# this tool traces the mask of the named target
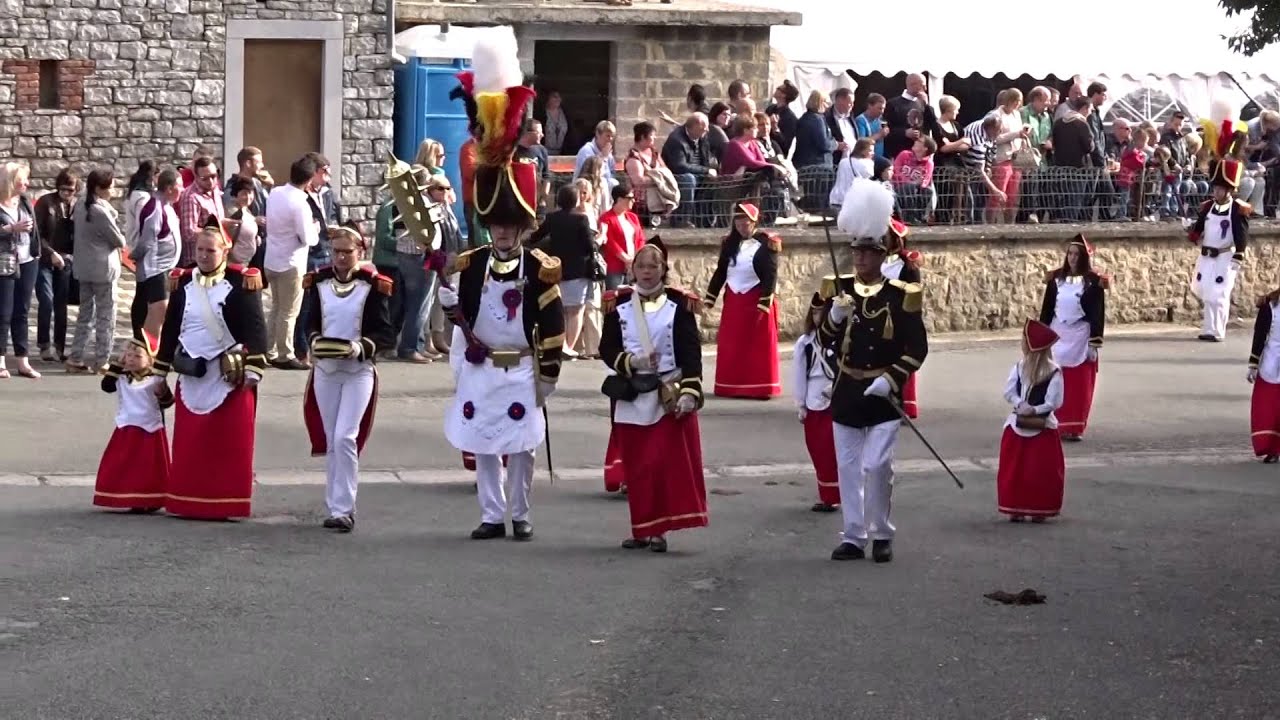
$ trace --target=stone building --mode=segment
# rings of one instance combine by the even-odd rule
[[[245,144],[262,147],[268,167],[279,182],[287,179],[289,164],[304,151],[321,150],[333,164],[333,184],[353,220],[373,218],[376,189],[392,134],[392,76],[388,46],[387,0],[0,0],[0,157],[29,161],[36,186],[50,187],[57,172],[66,165],[115,167],[118,179],[127,178],[143,158],[185,164],[199,143],[215,147],[225,169],[233,170],[235,153]]]
[[[472,3],[436,2],[432,0],[397,0],[395,13],[401,28],[414,24],[509,25],[515,29],[524,71],[536,77],[539,89],[556,88],[563,96],[565,107],[588,119],[586,131],[598,120],[610,119],[619,127],[618,146],[623,153],[631,142],[631,124],[644,120],[657,123],[660,110],[681,118],[688,89],[693,82],[704,85],[712,102],[726,96],[729,83],[737,78],[749,82],[762,110],[769,97],[770,28],[775,25],[800,25],[801,14],[710,0],[674,0],[670,3],[636,0],[631,6],[608,6],[584,0],[526,1],[482,0]]]

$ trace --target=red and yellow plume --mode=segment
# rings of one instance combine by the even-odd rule
[[[479,128],[478,148],[478,165],[499,166],[509,162],[517,144],[527,108],[536,96],[535,90],[523,84],[524,76],[520,69],[517,42],[511,28],[495,28],[478,41],[473,51],[472,70],[458,74],[461,93],[465,100],[473,128]]]

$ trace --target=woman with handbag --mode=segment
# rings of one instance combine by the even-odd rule
[[[12,339],[18,375],[34,379],[41,375],[31,367],[27,342],[29,337],[28,319],[30,306],[39,272],[39,260],[41,253],[40,231],[35,222],[34,208],[26,194],[29,184],[29,168],[13,161],[0,166],[0,380],[11,377],[5,365],[5,357],[8,341]]]
[[[1029,319],[1024,326],[1022,338],[1022,358],[1011,370],[1004,389],[1004,399],[1014,407],[1006,420],[1001,442],[997,477],[998,511],[1009,516],[1012,522],[1020,522],[1030,516],[1034,523],[1058,515],[1062,506],[1065,476],[1065,464],[1055,411],[1062,407],[1064,394],[1062,372],[1053,359],[1053,347],[1059,338],[1054,330],[1040,321]]]
[[[595,251],[594,236],[588,217],[575,211],[579,204],[579,191],[570,183],[560,188],[556,196],[557,210],[549,214],[543,223],[532,233],[531,242],[549,255],[560,259],[563,274],[560,286],[565,318],[564,354],[567,359],[575,359],[579,356],[573,349],[577,342],[582,326],[583,315],[593,280]]]
[[[125,238],[117,224],[117,214],[110,202],[114,174],[109,170],[97,169],[88,174],[84,198],[77,203],[73,211],[75,259],[73,272],[80,285],[81,298],[72,347],[65,364],[68,373],[106,372],[112,351],[116,319],[116,291],[121,272],[120,250],[125,247]],[[94,335],[94,355],[91,363],[84,362],[91,331]]]
[[[1099,364],[1098,353],[1103,341],[1105,322],[1105,294],[1110,281],[1092,270],[1091,263],[1093,248],[1082,234],[1077,234],[1068,244],[1063,265],[1048,274],[1039,321],[1051,326],[1059,338],[1053,349],[1054,357],[1061,367],[1064,387],[1064,402],[1056,415],[1063,440],[1080,441],[1086,430],[1093,401]]]
[[[632,266],[636,284],[607,294],[605,301],[605,316],[601,350],[602,359],[611,370],[601,390],[613,401],[613,431],[626,471],[632,535],[621,544],[626,549],[648,549],[659,553],[667,551],[667,532],[708,525],[700,434],[697,413],[702,404],[700,337],[696,315],[700,308],[698,297],[667,286],[667,254],[659,239],[637,250]]]
[[[703,299],[706,307],[713,307],[723,288],[725,298],[717,340],[718,357],[723,361],[717,363],[714,392],[716,396],[765,400],[782,394],[777,346],[778,338],[777,308],[774,297],[781,240],[776,234],[756,230],[760,212],[754,204],[743,202],[735,206],[732,229],[722,242],[718,262]]]

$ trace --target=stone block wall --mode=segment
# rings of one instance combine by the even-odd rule
[[[288,20],[343,20],[345,26],[343,80],[343,202],[355,220],[372,219],[376,209],[372,179],[390,147],[392,115],[392,75],[387,54],[383,0],[0,0],[0,135],[0,156],[29,161],[35,187],[51,187],[58,170],[69,164],[86,171],[91,166],[114,166],[118,180],[126,179],[144,157],[184,163],[198,144],[211,145],[223,156],[226,28],[228,19]],[[40,60],[58,61],[58,108],[39,109]],[[287,176],[288,159],[268,159],[276,177]]]
[[[928,228],[915,230],[908,244],[924,254],[925,320],[930,332],[988,331],[1019,327],[1027,317],[1038,316],[1047,272],[1063,263],[1064,244],[1076,231],[1049,226],[997,228]],[[1178,225],[1121,224],[1082,228],[1096,248],[1093,267],[1113,279],[1107,298],[1107,317],[1110,324],[1165,322],[1199,325],[1200,303],[1190,292],[1190,281],[1198,254]],[[823,276],[832,274],[830,256],[821,230],[799,229],[783,233],[784,243],[777,294],[780,305],[780,331],[785,338],[800,334],[808,302]],[[1233,296],[1232,318],[1252,318],[1256,298],[1280,286],[1280,223],[1254,223],[1250,249]],[[661,234],[671,248],[672,283],[703,292],[715,267],[719,237],[687,231],[666,231]],[[848,248],[836,233],[837,257],[843,273],[853,266]],[[712,339],[720,322],[717,308],[706,313],[702,323],[705,334]]]

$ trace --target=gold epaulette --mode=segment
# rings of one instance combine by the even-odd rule
[[[529,251],[533,258],[537,260],[539,264],[538,275],[539,280],[547,284],[551,284],[560,283],[562,276],[562,268],[560,259],[555,257],[550,256],[541,250],[537,249],[533,249]]]
[[[183,278],[187,277],[191,274],[189,269],[176,268],[170,272],[168,278],[168,288],[170,293],[178,289],[182,282]]]
[[[819,293],[821,297],[824,301],[829,300],[839,294],[840,288],[834,275],[829,275],[824,277],[821,283]],[[854,280],[856,276],[850,275],[841,275],[840,280]]]
[[[453,260],[453,272],[463,272],[470,266],[473,254],[483,248],[473,248],[457,255]]]
[[[316,272],[309,272],[304,274],[302,281],[302,285],[303,289],[309,289],[315,285]]]
[[[691,313],[698,315],[702,313],[704,306],[702,298],[694,292],[688,291],[681,288],[669,287],[668,292],[669,298]]]
[[[263,289],[263,281],[261,273],[257,268],[251,267],[241,270],[242,280],[242,288],[248,291],[259,291]]]
[[[770,232],[764,232],[762,233],[765,237],[765,243],[769,249],[775,253],[780,253],[782,250],[782,239],[778,234]]]
[[[394,289],[394,280],[387,276],[375,272],[373,286],[378,293],[388,296],[392,296]]]
[[[903,308],[905,312],[918,313],[922,311],[923,303],[923,289],[921,284],[917,283],[908,283],[895,279],[890,279],[889,284],[904,291]]]
[[[601,312],[606,314],[614,311],[620,301],[625,301],[630,298],[633,291],[631,287],[623,287],[616,290],[608,291],[603,294],[601,304]]]

